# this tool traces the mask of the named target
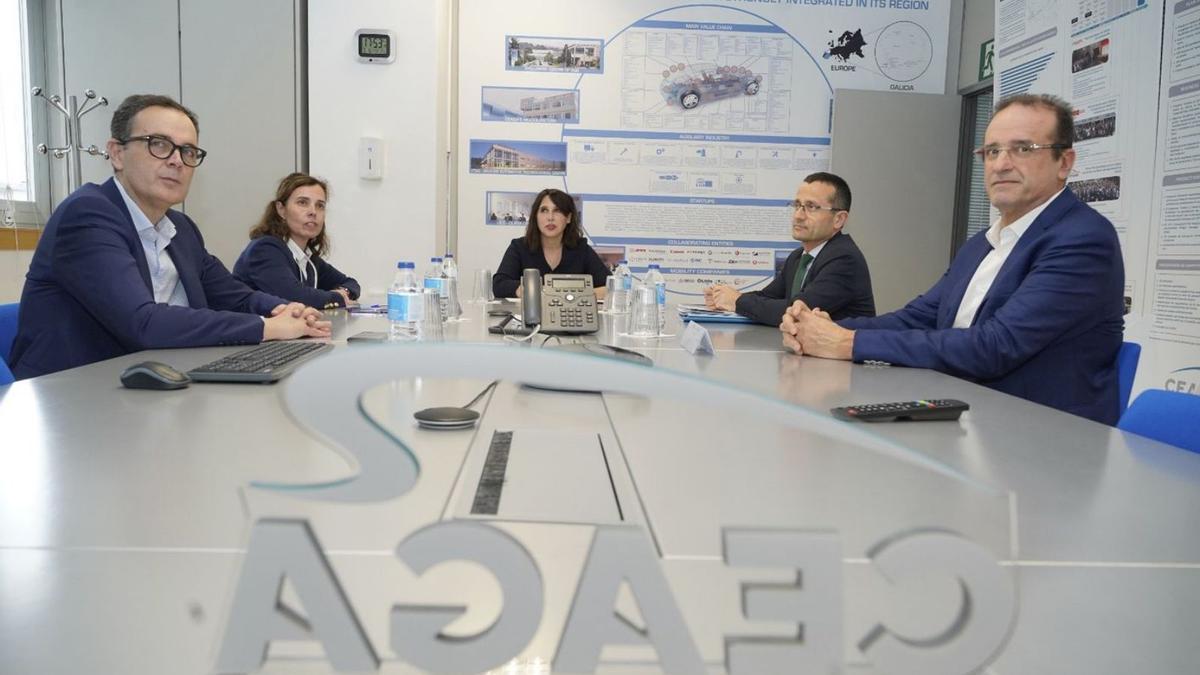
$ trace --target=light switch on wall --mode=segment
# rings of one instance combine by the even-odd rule
[[[361,137],[359,147],[359,174],[361,178],[368,180],[381,180],[383,176],[383,168],[385,149],[383,138]]]

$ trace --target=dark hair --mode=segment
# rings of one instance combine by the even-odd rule
[[[1048,94],[1019,94],[1004,98],[997,103],[993,113],[993,117],[1006,108],[1014,105],[1018,105],[1049,110],[1055,115],[1056,123],[1052,142],[1057,145],[1063,145],[1069,148],[1073,145],[1074,137],[1074,115],[1071,106],[1062,98]],[[1058,159],[1063,155],[1063,149],[1052,149],[1053,158]]]
[[[580,228],[578,224],[578,216],[573,198],[568,194],[558,189],[548,188],[538,193],[533,202],[524,237],[525,244],[533,252],[541,249],[541,234],[537,224],[537,213],[544,198],[548,197],[557,208],[569,218],[563,233],[563,245],[568,248],[574,248],[581,239]]]
[[[132,133],[133,118],[144,109],[152,107],[163,107],[181,112],[187,116],[193,125],[198,136],[199,132],[198,119],[192,111],[168,96],[151,94],[135,94],[124,99],[114,112],[110,125],[110,135],[117,140],[127,139]]]
[[[301,172],[294,172],[283,178],[277,188],[274,199],[269,202],[257,224],[251,228],[249,235],[252,240],[265,236],[274,236],[286,242],[291,235],[286,222],[279,215],[275,205],[285,205],[294,191],[301,187],[317,185],[322,188],[328,201],[329,191],[326,181]],[[320,233],[309,242],[308,247],[317,257],[329,252],[330,245],[325,226]]]
[[[852,199],[850,189],[846,181],[839,176],[826,172],[816,172],[805,177],[803,183],[812,183],[817,182],[831,185],[835,191],[832,206],[835,208],[850,211]]]

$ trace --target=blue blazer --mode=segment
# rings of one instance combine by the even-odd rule
[[[166,250],[177,268],[190,308],[155,303],[149,271],[142,244],[113,178],[100,185],[86,184],[67,197],[52,214],[33,256],[22,294],[18,330],[11,353],[12,370],[19,380],[147,349],[259,343],[263,336],[263,319],[273,307],[285,302],[282,298],[257,292],[236,280],[218,259],[207,252],[196,224],[184,214],[169,209],[167,215],[176,226],[176,234]]]
[[[285,241],[273,236],[263,236],[251,240],[233,266],[233,275],[252,288],[317,308],[346,305],[342,295],[331,290],[340,287],[349,291],[351,299],[358,299],[361,287],[356,280],[347,276],[316,255],[310,256],[317,273],[317,284],[315,288],[305,284],[291,251]]]
[[[862,253],[850,236],[837,231],[825,244],[818,256],[811,264],[799,293],[792,296],[791,290],[804,249],[801,245],[788,256],[782,269],[762,290],[743,293],[736,302],[736,311],[760,324],[778,326],[786,309],[797,299],[804,301],[807,306],[821,309],[829,313],[833,320],[862,316],[872,317],[876,314],[868,266]]]
[[[954,318],[973,274],[991,248],[982,231],[965,243],[942,278],[931,289],[898,311],[871,319],[860,318],[841,321],[839,325],[856,330],[853,357],[856,361],[875,360],[942,371],[1011,394],[1107,424],[1115,424],[1119,416],[1116,359],[1123,337],[1124,262],[1113,224],[1067,190],[1050,203],[1023,234],[1001,268],[969,328],[953,329]]]

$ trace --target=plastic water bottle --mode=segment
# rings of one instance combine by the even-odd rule
[[[430,265],[424,273],[423,282],[424,289],[425,288],[438,290],[443,319],[447,317],[447,308],[446,285],[444,281],[443,270],[443,258],[439,257],[432,257],[430,260]]]
[[[648,270],[645,276],[645,284],[655,287],[655,292],[658,310],[659,333],[663,334],[666,321],[666,288],[665,279],[660,270],[660,264],[653,263],[648,266]]]
[[[447,252],[443,259],[442,265],[443,277],[458,279],[458,269],[456,261],[452,253]]]
[[[459,288],[458,279],[458,266],[452,253],[447,252],[443,258],[442,267],[442,274],[444,281],[444,289],[446,297],[444,317],[452,319],[462,316],[462,309],[458,295]]]
[[[430,265],[424,273],[423,284],[425,288],[434,288],[440,292],[443,287],[443,258],[439,257],[432,257],[430,260]]]
[[[400,261],[397,265],[397,272],[388,292],[389,341],[417,341],[420,337],[420,326],[424,313],[422,290],[418,285],[414,262]]]
[[[632,285],[633,277],[628,265],[627,259],[621,259],[613,273],[613,276],[617,277],[621,282],[618,287],[621,290],[629,291],[632,290]]]

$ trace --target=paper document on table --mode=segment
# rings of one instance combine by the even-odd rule
[[[752,319],[733,312],[709,309],[705,305],[681,304],[676,307],[682,321],[737,323],[753,323]]]

